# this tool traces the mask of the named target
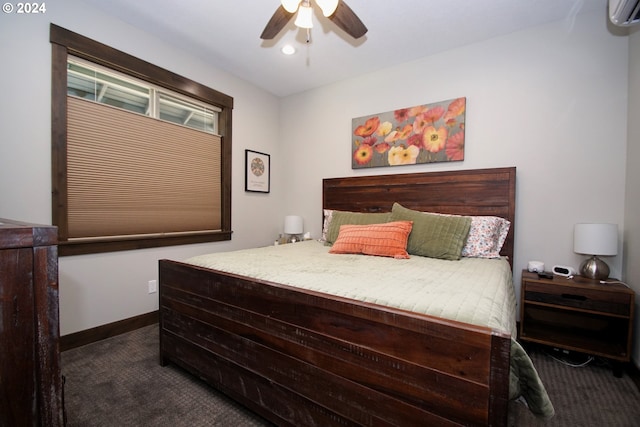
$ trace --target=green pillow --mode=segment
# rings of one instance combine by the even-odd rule
[[[408,209],[395,202],[392,208],[390,221],[408,220],[413,221],[413,227],[408,239],[407,252],[414,255],[450,260],[459,260],[469,232],[471,223],[471,217],[465,216],[453,216],[428,213]]]
[[[355,225],[366,225],[389,222],[390,213],[387,212],[383,213],[364,213],[344,211],[334,211],[332,213],[331,221],[328,226],[325,245],[332,245],[338,237],[340,226],[348,224]]]

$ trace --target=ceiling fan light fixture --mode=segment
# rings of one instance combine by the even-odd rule
[[[283,7],[287,12],[291,13],[295,13],[298,8],[298,7],[302,0],[281,0],[281,3]]]
[[[312,18],[313,12],[311,7],[307,5],[301,5],[298,10],[297,16],[295,21],[295,25],[300,28],[304,28],[309,29],[313,27]]]
[[[310,33],[313,26],[313,16],[312,1],[315,1],[315,6],[321,7],[324,17],[328,18],[333,24],[345,32],[354,39],[358,39],[364,36],[368,30],[357,15],[345,2],[345,0],[281,0],[281,4],[277,7],[260,36],[261,40],[273,40],[293,19],[296,26],[307,30],[307,42],[310,42]],[[628,0],[631,1],[640,1],[638,0]]]
[[[321,9],[325,17],[329,17],[330,16],[334,13],[337,8],[339,1],[340,0],[316,0],[316,2]]]

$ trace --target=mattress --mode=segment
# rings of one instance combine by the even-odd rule
[[[317,241],[311,240],[291,244],[202,255],[185,260],[190,264],[352,299],[492,328],[516,336],[516,304],[510,264],[504,259],[463,258],[457,262],[418,256],[403,259],[347,254],[330,254],[328,247]],[[510,399],[523,396],[532,412],[546,418],[553,415],[553,407],[533,364],[518,342],[512,338],[511,359]]]

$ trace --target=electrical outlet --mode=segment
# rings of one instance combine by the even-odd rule
[[[148,282],[148,293],[151,294],[157,292],[157,281],[155,280],[151,280],[149,281]]]

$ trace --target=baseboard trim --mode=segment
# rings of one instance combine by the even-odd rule
[[[159,323],[159,312],[155,311],[144,314],[82,331],[62,336],[60,338],[59,344],[61,352],[75,348],[135,330],[143,327]]]

